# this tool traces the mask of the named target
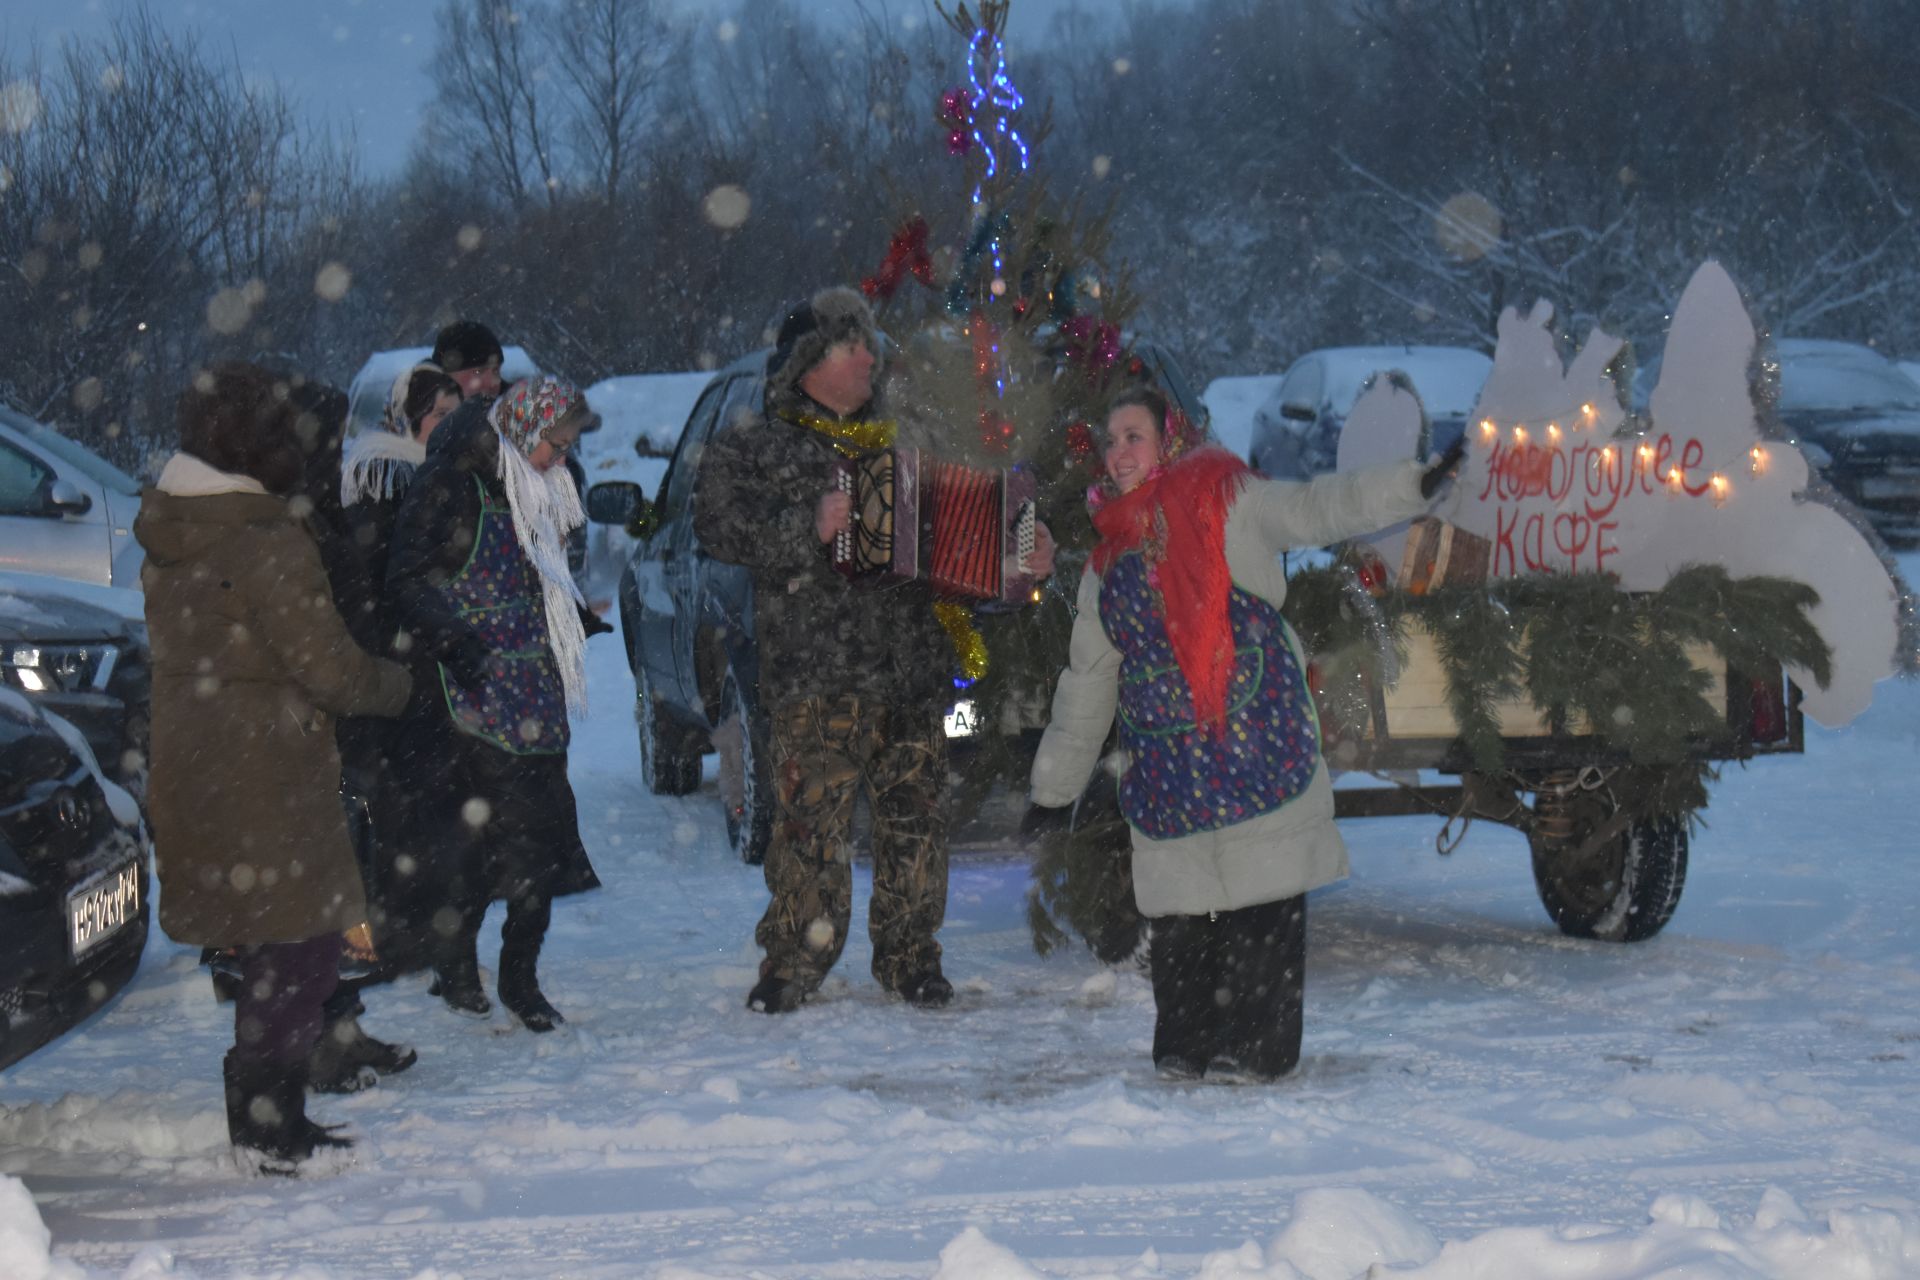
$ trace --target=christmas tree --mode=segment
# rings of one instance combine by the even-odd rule
[[[899,347],[888,392],[895,417],[929,425],[945,458],[975,465],[1025,469],[1037,483],[1037,509],[1058,547],[1055,573],[1032,606],[1008,611],[942,606],[979,719],[976,749],[955,799],[956,817],[968,816],[997,784],[1024,795],[1034,735],[1066,657],[1074,586],[1094,539],[1085,504],[1085,489],[1100,473],[1094,430],[1113,394],[1146,374],[1122,336],[1134,306],[1125,271],[1110,259],[1108,211],[1056,199],[1039,170],[1047,113],[1031,109],[1012,75],[1004,38],[1011,0],[985,0],[980,5],[935,6],[964,48],[964,74],[932,103],[934,138],[953,161],[953,187],[898,209],[883,260],[860,284]],[[1066,841],[1050,842],[1036,867],[1035,928],[1043,949],[1067,936],[1051,921],[1055,914],[1108,957],[1132,951],[1136,927],[1107,925],[1115,898],[1130,901],[1125,830],[1109,795],[1098,817],[1089,809],[1070,850],[1080,874],[1068,875]],[[1078,885],[1099,885],[1083,922],[1071,907]]]

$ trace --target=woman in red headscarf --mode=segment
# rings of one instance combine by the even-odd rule
[[[1136,388],[1115,399],[1106,422],[1105,478],[1088,492],[1099,539],[1081,583],[1069,659],[1033,769],[1029,833],[1060,824],[1090,777],[1117,711],[1124,762],[1119,778],[1120,806],[1131,828],[1135,899],[1150,923],[1152,976],[1157,1014],[1152,1057],[1163,1075],[1194,1079],[1212,1070],[1266,1081],[1287,1073],[1298,1062],[1302,1025],[1305,893],[1348,872],[1302,655],[1280,612],[1288,584],[1276,554],[1287,547],[1320,546],[1419,515],[1459,456],[1452,452],[1429,469],[1416,461],[1297,483],[1265,481],[1229,452],[1207,444],[1157,390]]]

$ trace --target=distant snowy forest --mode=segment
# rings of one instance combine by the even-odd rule
[[[788,299],[874,270],[902,219],[924,212],[940,245],[963,241],[968,200],[937,117],[940,92],[962,79],[966,48],[929,7],[869,4],[853,22],[823,20],[799,0],[746,0],[725,13],[655,0],[446,0],[430,61],[438,96],[404,173],[373,178],[356,170],[351,140],[317,134],[275,89],[246,82],[218,44],[177,34],[136,8],[93,44],[0,48],[0,398],[138,469],[170,432],[170,402],[190,368],[217,355],[262,359],[344,383],[370,350],[423,342],[448,317],[473,314],[583,384],[613,374],[705,367],[755,346]],[[1551,297],[1576,326],[1601,321],[1648,350],[1697,261],[1721,257],[1775,334],[1863,339],[1894,355],[1920,352],[1920,88],[1909,0],[1140,0],[1063,14],[1044,43],[1008,48],[1039,173],[1065,208],[1112,215],[1114,255],[1142,296],[1136,326],[1173,346],[1195,378],[1274,371],[1316,345],[1406,340],[1492,347],[1493,320],[1504,303]]]

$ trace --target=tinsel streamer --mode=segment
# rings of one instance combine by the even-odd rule
[[[971,609],[964,603],[941,601],[933,605],[936,617],[946,632],[961,664],[962,673],[968,681],[977,681],[986,675],[988,668],[988,657],[985,639],[974,624]]]
[[[914,217],[904,224],[894,235],[881,265],[875,273],[862,279],[861,290],[868,298],[891,299],[908,275],[931,288],[934,284],[933,264],[928,249],[929,228],[924,218]]]
[[[1839,513],[1872,548],[1894,588],[1897,626],[1893,664],[1896,673],[1910,677],[1920,676],[1920,603],[1889,548],[1858,507],[1845,499],[1809,460],[1807,484],[1800,498],[1825,505]],[[1780,366],[1769,335],[1762,334],[1748,370],[1749,398],[1754,408],[1756,424],[1762,436],[1781,447],[1798,447],[1779,416]]]
[[[897,436],[897,425],[893,420],[847,421],[826,418],[811,414],[800,414],[797,420],[801,425],[829,437],[842,455],[851,456],[859,452],[892,446]]]
[[[949,312],[955,315],[965,315],[969,309],[972,292],[971,286],[980,261],[987,253],[996,239],[1006,236],[1012,227],[1009,214],[1001,212],[984,215],[975,220],[973,232],[949,283],[945,300]]]

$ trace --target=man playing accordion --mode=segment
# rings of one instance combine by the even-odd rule
[[[864,298],[849,288],[825,289],[787,314],[768,364],[764,415],[722,425],[705,450],[693,497],[695,530],[709,555],[747,567],[753,577],[761,704],[769,710],[776,817],[763,871],[772,897],[754,935],[765,956],[747,1005],[768,1014],[793,1010],[818,988],[844,948],[851,919],[851,822],[857,791],[864,785],[871,809],[874,882],[869,914],[873,977],[917,1007],[943,1007],[953,996],[935,936],[943,921],[947,894],[946,745],[942,716],[952,697],[956,659],[948,633],[936,616],[934,589],[923,579],[859,586],[833,566],[833,542],[850,527],[852,497],[835,481],[836,463],[908,443],[878,410],[882,345]],[[1040,578],[1052,572],[1052,541],[1040,525],[1027,569]]]

